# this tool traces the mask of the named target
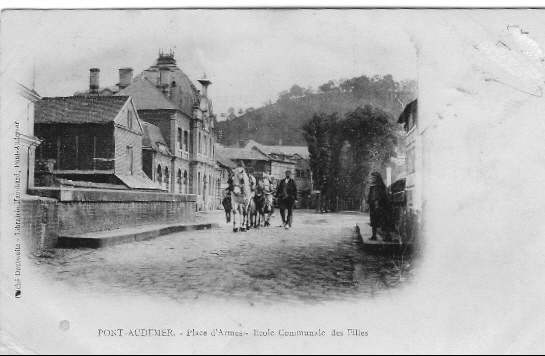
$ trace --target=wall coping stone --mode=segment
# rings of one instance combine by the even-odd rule
[[[177,194],[162,192],[153,192],[129,190],[91,189],[58,187],[36,187],[29,190],[29,194],[47,198],[52,198],[64,202],[151,202],[155,201],[160,202],[196,202],[196,194]]]

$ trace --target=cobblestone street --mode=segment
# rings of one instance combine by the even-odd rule
[[[288,230],[278,227],[280,220],[278,213],[271,221],[271,227],[255,229],[246,232],[232,233],[232,224],[225,223],[223,212],[200,213],[198,220],[219,222],[220,227],[216,229],[176,233],[141,242],[118,245],[96,250],[89,249],[55,250],[51,255],[37,259],[40,272],[54,279],[93,293],[162,295],[180,301],[195,299],[235,298],[240,301],[268,303],[283,302],[317,302],[338,299],[352,299],[371,298],[391,286],[380,272],[385,264],[383,259],[362,254],[355,229],[356,222],[367,228],[368,216],[363,214],[316,214],[312,212],[295,211],[293,228]]]

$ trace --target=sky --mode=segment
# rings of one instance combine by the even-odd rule
[[[178,66],[199,87],[197,80],[205,73],[214,82],[208,90],[218,116],[230,107],[238,108],[258,107],[269,101],[275,101],[282,90],[288,90],[293,85],[316,88],[327,81],[364,75],[377,75],[392,74],[396,80],[416,79],[416,51],[405,26],[410,19],[409,10],[289,9],[229,9],[79,10],[28,10],[4,12],[2,24],[2,70],[10,72],[23,71],[35,73],[35,89],[41,96],[68,96],[89,87],[89,68],[100,68],[100,86],[110,86],[118,83],[118,68],[133,67],[135,75],[155,63],[159,50],[174,51]],[[21,58],[25,58],[26,68],[21,65]]]

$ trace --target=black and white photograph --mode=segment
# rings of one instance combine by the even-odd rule
[[[4,354],[424,354],[542,354],[545,350],[545,69],[545,8],[468,8],[291,6],[155,7],[17,8],[3,8],[0,20],[1,129],[0,352]]]

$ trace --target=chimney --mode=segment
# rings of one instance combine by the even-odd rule
[[[170,84],[170,69],[166,67],[160,67],[160,86],[165,86],[165,85],[169,86]]]
[[[207,78],[206,73],[204,73],[203,78],[198,80],[201,83],[202,87],[202,97],[208,98],[207,97],[207,89],[210,84],[212,84],[212,82]]]
[[[170,99],[170,69],[165,67],[160,67],[159,88],[165,96],[166,97]]]
[[[119,71],[119,83],[118,85],[120,90],[125,88],[128,86],[132,83],[133,75],[133,69],[131,68],[120,68]]]
[[[92,93],[98,93],[99,85],[99,76],[100,70],[97,68],[91,68],[90,71],[90,84],[89,88]]]

